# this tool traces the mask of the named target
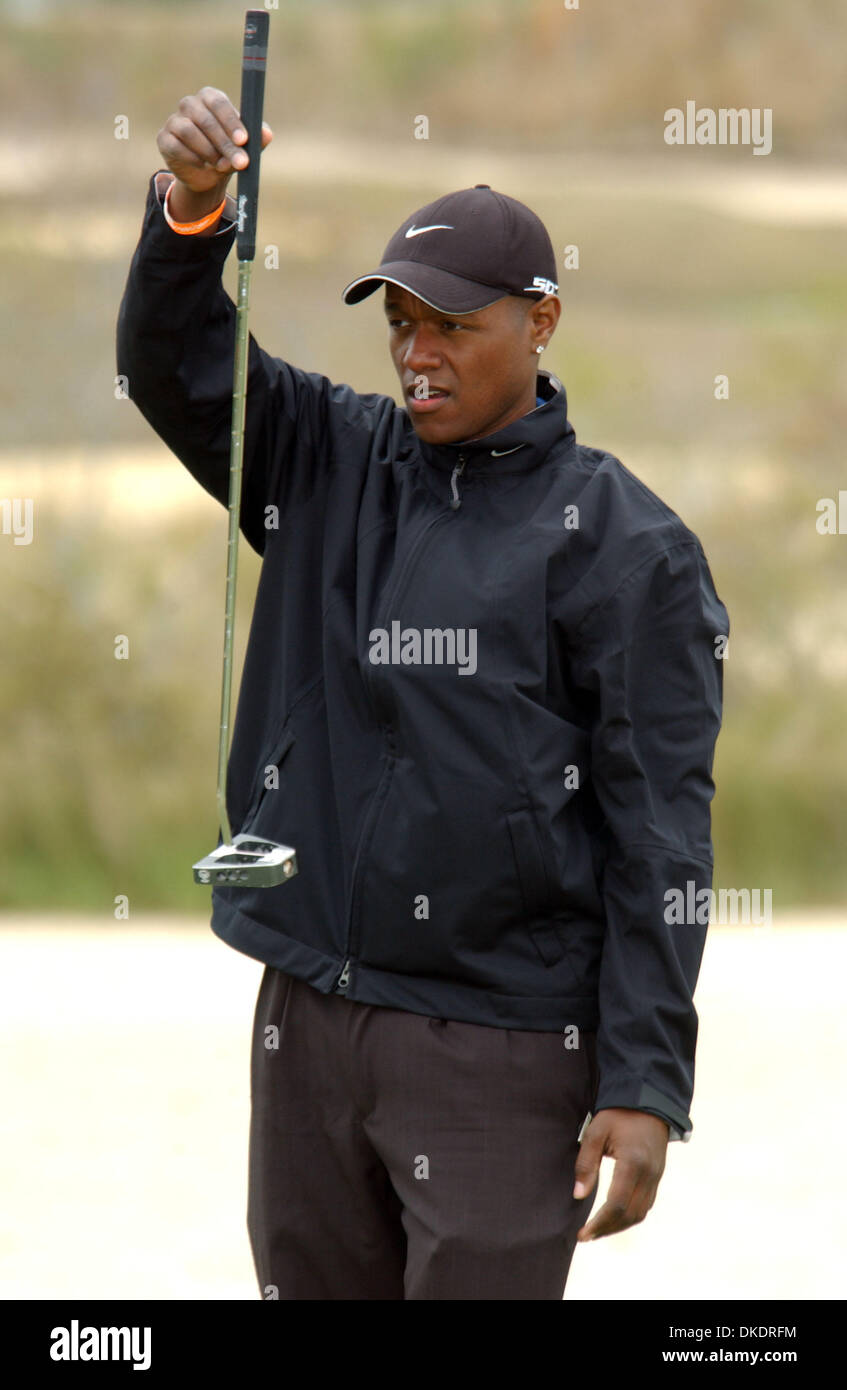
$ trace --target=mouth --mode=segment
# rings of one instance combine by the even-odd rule
[[[426,394],[422,396],[416,395],[416,387],[407,387],[404,393],[410,410],[416,413],[429,413],[438,409],[451,397],[451,393],[444,388],[429,384],[426,389]]]

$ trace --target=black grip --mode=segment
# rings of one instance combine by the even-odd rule
[[[255,255],[264,91],[269,23],[269,11],[253,9],[246,11],[243,50],[240,119],[249,137],[244,147],[250,159],[247,168],[238,172],[237,193],[238,224],[237,237],[237,255],[240,260],[253,260]]]

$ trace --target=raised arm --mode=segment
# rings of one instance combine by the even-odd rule
[[[228,179],[248,162],[237,111],[224,93],[206,86],[194,96],[184,98],[159,132],[158,145],[168,167],[151,178],[140,240],[133,257],[119,313],[117,329],[117,371],[126,381],[126,390],[148,422],[203,487],[225,506],[227,502],[230,449],[235,306],[220,282],[223,266],[235,238],[235,202],[229,197],[222,214],[198,234],[182,234],[167,222],[162,202],[176,223],[195,222],[214,212],[225,197]],[[307,497],[322,469],[331,465],[329,409],[354,418],[363,411],[356,393],[315,373],[308,373],[264,352],[250,335],[244,443],[241,524],[245,537],[259,553],[264,553],[266,508],[271,502],[282,510]],[[263,145],[270,143],[272,131],[263,125]]]

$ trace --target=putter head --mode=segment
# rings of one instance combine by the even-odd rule
[[[253,835],[241,833],[235,836],[230,844],[222,844],[202,859],[193,865],[194,881],[206,885],[226,885],[248,887],[265,887],[277,885],[292,877],[297,872],[296,853],[291,847],[278,844]]]

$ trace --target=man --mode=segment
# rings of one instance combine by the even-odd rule
[[[560,318],[554,253],[544,226],[527,207],[483,185],[444,196],[404,220],[378,267],[343,291],[351,304],[380,287],[404,406],[298,369],[250,344],[241,529],[263,559],[229,763],[228,809],[232,825],[296,847],[299,873],[277,889],[214,890],[212,929],[232,946],[266,963],[253,1026],[248,1225],[262,1295],[302,1299],[561,1299],[576,1240],[599,1238],[641,1222],[654,1201],[669,1138],[688,1138],[697,1022],[692,1000],[706,929],[668,913],[669,893],[711,886],[710,775],[721,710],[721,642],[729,627],[698,540],[669,508],[605,451],[576,444],[562,384],[538,364]],[[141,411],[201,485],[227,503],[234,308],[219,279],[235,233],[227,179],[247,162],[237,113],[223,92],[207,87],[183,101],[158,134],[166,169],[154,175],[118,321],[118,368]],[[608,1201],[588,1222],[603,1155],[615,1161]]]

